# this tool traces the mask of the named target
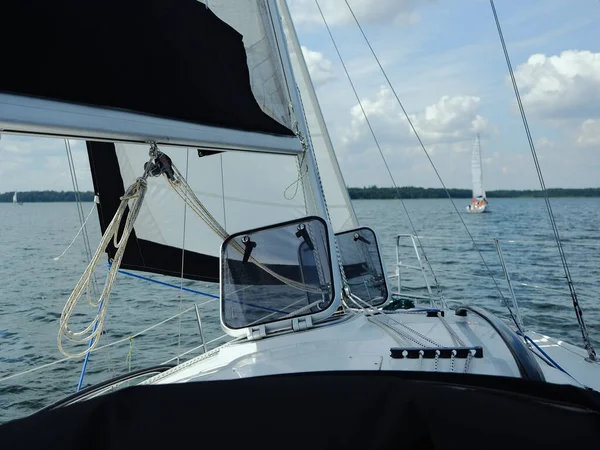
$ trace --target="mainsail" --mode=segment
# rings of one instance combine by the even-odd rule
[[[472,156],[472,194],[473,198],[481,198],[485,199],[486,197],[483,182],[481,156],[480,139],[479,135],[477,135],[473,149]]]
[[[17,193],[18,195],[17,191],[15,191],[13,196],[12,201],[14,203],[18,203],[18,198]]]

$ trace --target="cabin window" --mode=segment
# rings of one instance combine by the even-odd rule
[[[308,217],[303,219],[263,228],[234,234],[223,243],[221,254],[221,312],[223,324],[230,329],[239,329],[317,313],[327,309],[334,299],[332,281],[332,272],[326,223],[319,217]]]

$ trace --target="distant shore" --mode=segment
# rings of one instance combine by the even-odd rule
[[[348,188],[349,194],[351,199],[398,199],[398,193],[396,189],[391,187],[382,187],[370,186],[372,187],[354,188]],[[402,199],[436,199],[447,198],[447,194],[445,190],[440,188],[432,188],[412,187],[399,187],[399,194]],[[585,188],[581,189],[561,188],[549,188],[548,193],[549,197],[600,197],[600,188]],[[539,198],[544,197],[544,193],[540,190],[494,190],[486,192],[488,198]],[[451,197],[456,199],[465,198],[469,199],[472,195],[471,189],[454,189],[448,189]]]
[[[72,202],[77,201],[77,194],[72,191],[25,191],[17,193],[19,202],[29,203],[38,202],[42,203],[49,202]],[[370,186],[361,188],[348,188],[350,199],[398,199],[398,194],[395,188]],[[414,187],[399,187],[400,197],[404,199],[436,199],[447,198],[447,194],[443,189]],[[552,188],[547,190],[550,197],[600,197],[600,188],[585,188],[581,189],[559,188]],[[539,190],[495,190],[487,192],[487,198],[540,198],[544,196],[543,192]],[[453,189],[448,190],[452,198],[471,198],[472,193],[470,189]],[[91,202],[94,198],[94,192],[88,191],[79,193],[79,200],[85,202]],[[14,191],[0,194],[0,203],[12,203]]]

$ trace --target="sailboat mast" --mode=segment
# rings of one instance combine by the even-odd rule
[[[333,229],[324,194],[323,187],[319,173],[315,155],[311,144],[309,131],[304,114],[301,100],[294,75],[284,32],[281,21],[281,16],[277,0],[267,0],[267,5],[277,44],[288,90],[297,123],[298,131],[305,142],[305,156],[301,158],[301,173],[307,173],[308,183],[304,184],[305,195],[311,195],[315,202],[307,201],[306,203],[309,213],[317,215],[326,220],[330,229]],[[342,286],[342,268],[337,257],[337,251],[332,251],[330,258],[333,269],[335,285]],[[338,249],[335,237],[332,232],[329,236],[330,249]],[[281,1],[282,5],[289,17],[286,1]],[[297,39],[294,30],[293,37]],[[294,23],[290,22],[290,28]]]

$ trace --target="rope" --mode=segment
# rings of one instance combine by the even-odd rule
[[[59,349],[64,355],[72,358],[84,356],[95,348],[101,334],[112,289],[125,249],[127,241],[140,210],[147,187],[146,174],[142,178],[138,178],[135,183],[130,186],[125,193],[114,217],[108,226],[94,255],[66,303],[61,315],[57,341]],[[111,241],[117,250],[113,260],[103,289],[97,301],[93,301],[90,297],[90,288],[94,274],[101,258]],[[86,328],[80,331],[73,331],[69,326],[69,321],[73,312],[85,291],[91,306],[101,306],[96,316]],[[76,353],[67,352],[63,347],[63,338],[77,344],[86,343],[94,339],[93,344],[83,351]],[[131,199],[131,203],[121,238],[118,240],[118,231]]]
[[[536,170],[544,196],[545,202],[553,232],[572,300],[573,307],[575,311],[583,342],[585,348],[591,361],[597,361],[597,356],[589,336],[582,312],[566,258],[562,245],[558,229],[551,206],[548,194],[530,130],[512,67],[494,4],[492,0],[489,1],[491,6],[508,69],[511,79],[524,127]]]
[[[182,248],[181,246],[181,268],[180,277],[179,302],[179,308],[181,311],[182,305],[182,298],[181,293],[183,289],[184,276],[185,254],[186,223],[187,221],[187,204],[184,204],[183,219]],[[181,345],[181,315],[178,324],[178,334],[177,355],[182,351],[180,349]],[[186,151],[186,179],[188,178],[189,170],[189,147]],[[177,362],[179,365],[179,358]]]
[[[173,164],[172,168],[175,176],[174,179],[168,179],[169,183],[174,190],[198,217],[202,220],[223,240],[227,239],[229,235],[198,198],[193,190],[188,184],[177,168]],[[295,289],[302,291],[321,295],[329,293],[329,288],[323,289],[323,288],[310,285],[287,278],[275,272],[251,256],[248,260],[281,282]],[[244,254],[245,250],[237,241],[231,241],[231,245],[238,253]]]
[[[96,203],[98,203],[98,199],[99,198],[95,197],[93,205],[81,226],[73,239],[70,243],[60,255],[52,259],[55,261],[57,261],[65,255],[66,253],[72,246],[78,237],[84,229],[87,222],[94,211],[96,206]]]

